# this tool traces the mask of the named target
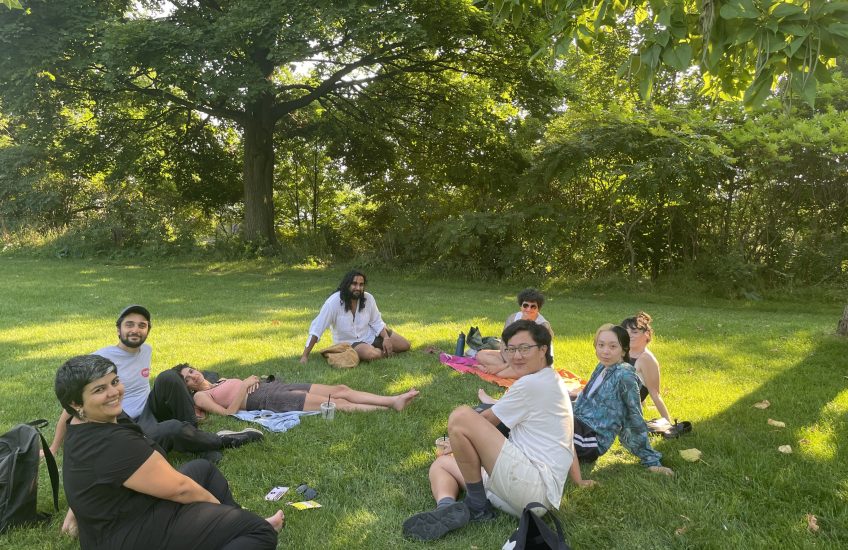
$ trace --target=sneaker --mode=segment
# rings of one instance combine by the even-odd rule
[[[457,502],[447,506],[416,514],[408,518],[403,524],[403,533],[404,537],[415,540],[424,541],[434,540],[440,538],[449,532],[467,525],[470,519],[468,508],[463,502]]]
[[[236,448],[251,442],[263,440],[264,436],[260,430],[253,428],[246,428],[239,431],[223,430],[216,433],[222,440],[222,448]]]
[[[494,509],[489,501],[487,499],[485,508],[479,511],[471,511],[469,508],[469,522],[486,522],[494,520],[496,516]]]

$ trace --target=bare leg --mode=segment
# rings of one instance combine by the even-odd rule
[[[383,358],[383,351],[380,349],[374,347],[370,344],[364,343],[355,346],[354,348],[358,355],[361,361],[365,361],[367,362]]]
[[[463,406],[454,410],[448,421],[448,431],[454,456],[462,476],[466,483],[475,483],[482,480],[481,467],[485,469],[490,474],[505,442],[503,435],[485,418],[469,407]]]
[[[419,395],[419,391],[413,388],[404,393],[393,396],[384,396],[362,391],[354,390],[345,385],[338,385],[332,386],[320,384],[312,384],[309,393],[321,396],[332,396],[355,404],[370,405],[375,405],[385,408],[393,408],[399,411],[406,407],[410,401]]]
[[[410,342],[398,333],[393,331],[392,335],[390,336],[390,340],[392,344],[393,349],[393,353],[398,353],[405,352],[409,350],[411,346]]]
[[[434,498],[437,503],[442,499],[448,497],[456,499],[459,495],[460,490],[465,488],[465,483],[456,461],[452,455],[444,455],[437,458],[432,464],[429,470],[429,477],[431,489]]]
[[[499,350],[479,350],[474,358],[482,365],[482,370],[489,374],[505,377],[502,373],[508,368],[508,363],[503,358]],[[515,377],[513,373],[513,378]]]
[[[385,410],[389,408],[385,406],[353,403],[344,399],[333,396],[329,400],[336,404],[336,408],[341,411],[350,412],[367,412],[379,410]],[[309,393],[306,397],[303,408],[304,411],[315,411],[320,410],[321,403],[327,403],[328,397]]]
[[[477,395],[481,403],[488,404],[493,404],[497,402],[497,400],[489,395],[484,389],[480,388]]]
[[[273,527],[276,532],[280,532],[285,524],[285,517],[282,510],[278,510],[275,514],[269,517],[265,518],[268,523]]]

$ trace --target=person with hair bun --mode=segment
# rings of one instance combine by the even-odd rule
[[[649,394],[655,406],[660,415],[670,424],[672,423],[670,415],[661,395],[660,386],[660,366],[655,356],[647,347],[653,336],[652,319],[650,315],[640,310],[635,316],[626,318],[622,321],[621,326],[626,329],[630,338],[630,364],[634,366],[637,375],[641,381],[640,396],[642,403]]]

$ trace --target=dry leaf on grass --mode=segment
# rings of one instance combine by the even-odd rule
[[[679,535],[678,536],[682,535],[688,530],[688,526],[684,526],[677,528],[675,531],[675,535]]]
[[[770,402],[768,400],[764,400],[754,404],[753,407],[763,410],[769,407],[770,406]]]
[[[818,532],[820,528],[817,522],[816,516],[812,514],[806,514],[807,525],[807,529],[812,533]]]
[[[785,428],[786,426],[785,422],[774,420],[770,418],[767,421],[768,425],[769,425],[780,428]]]
[[[791,446],[789,445],[782,445],[778,447],[778,450],[782,453],[786,454],[790,454],[793,452]]]
[[[803,438],[798,441],[799,445],[806,445],[810,443],[809,439]]]
[[[679,451],[680,456],[685,460],[692,462],[696,462],[700,460],[702,455],[702,452],[696,448],[680,450]]]

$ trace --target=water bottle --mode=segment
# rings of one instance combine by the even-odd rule
[[[464,332],[460,332],[456,343],[455,354],[457,356],[464,356],[465,346],[465,341],[466,337]]]

